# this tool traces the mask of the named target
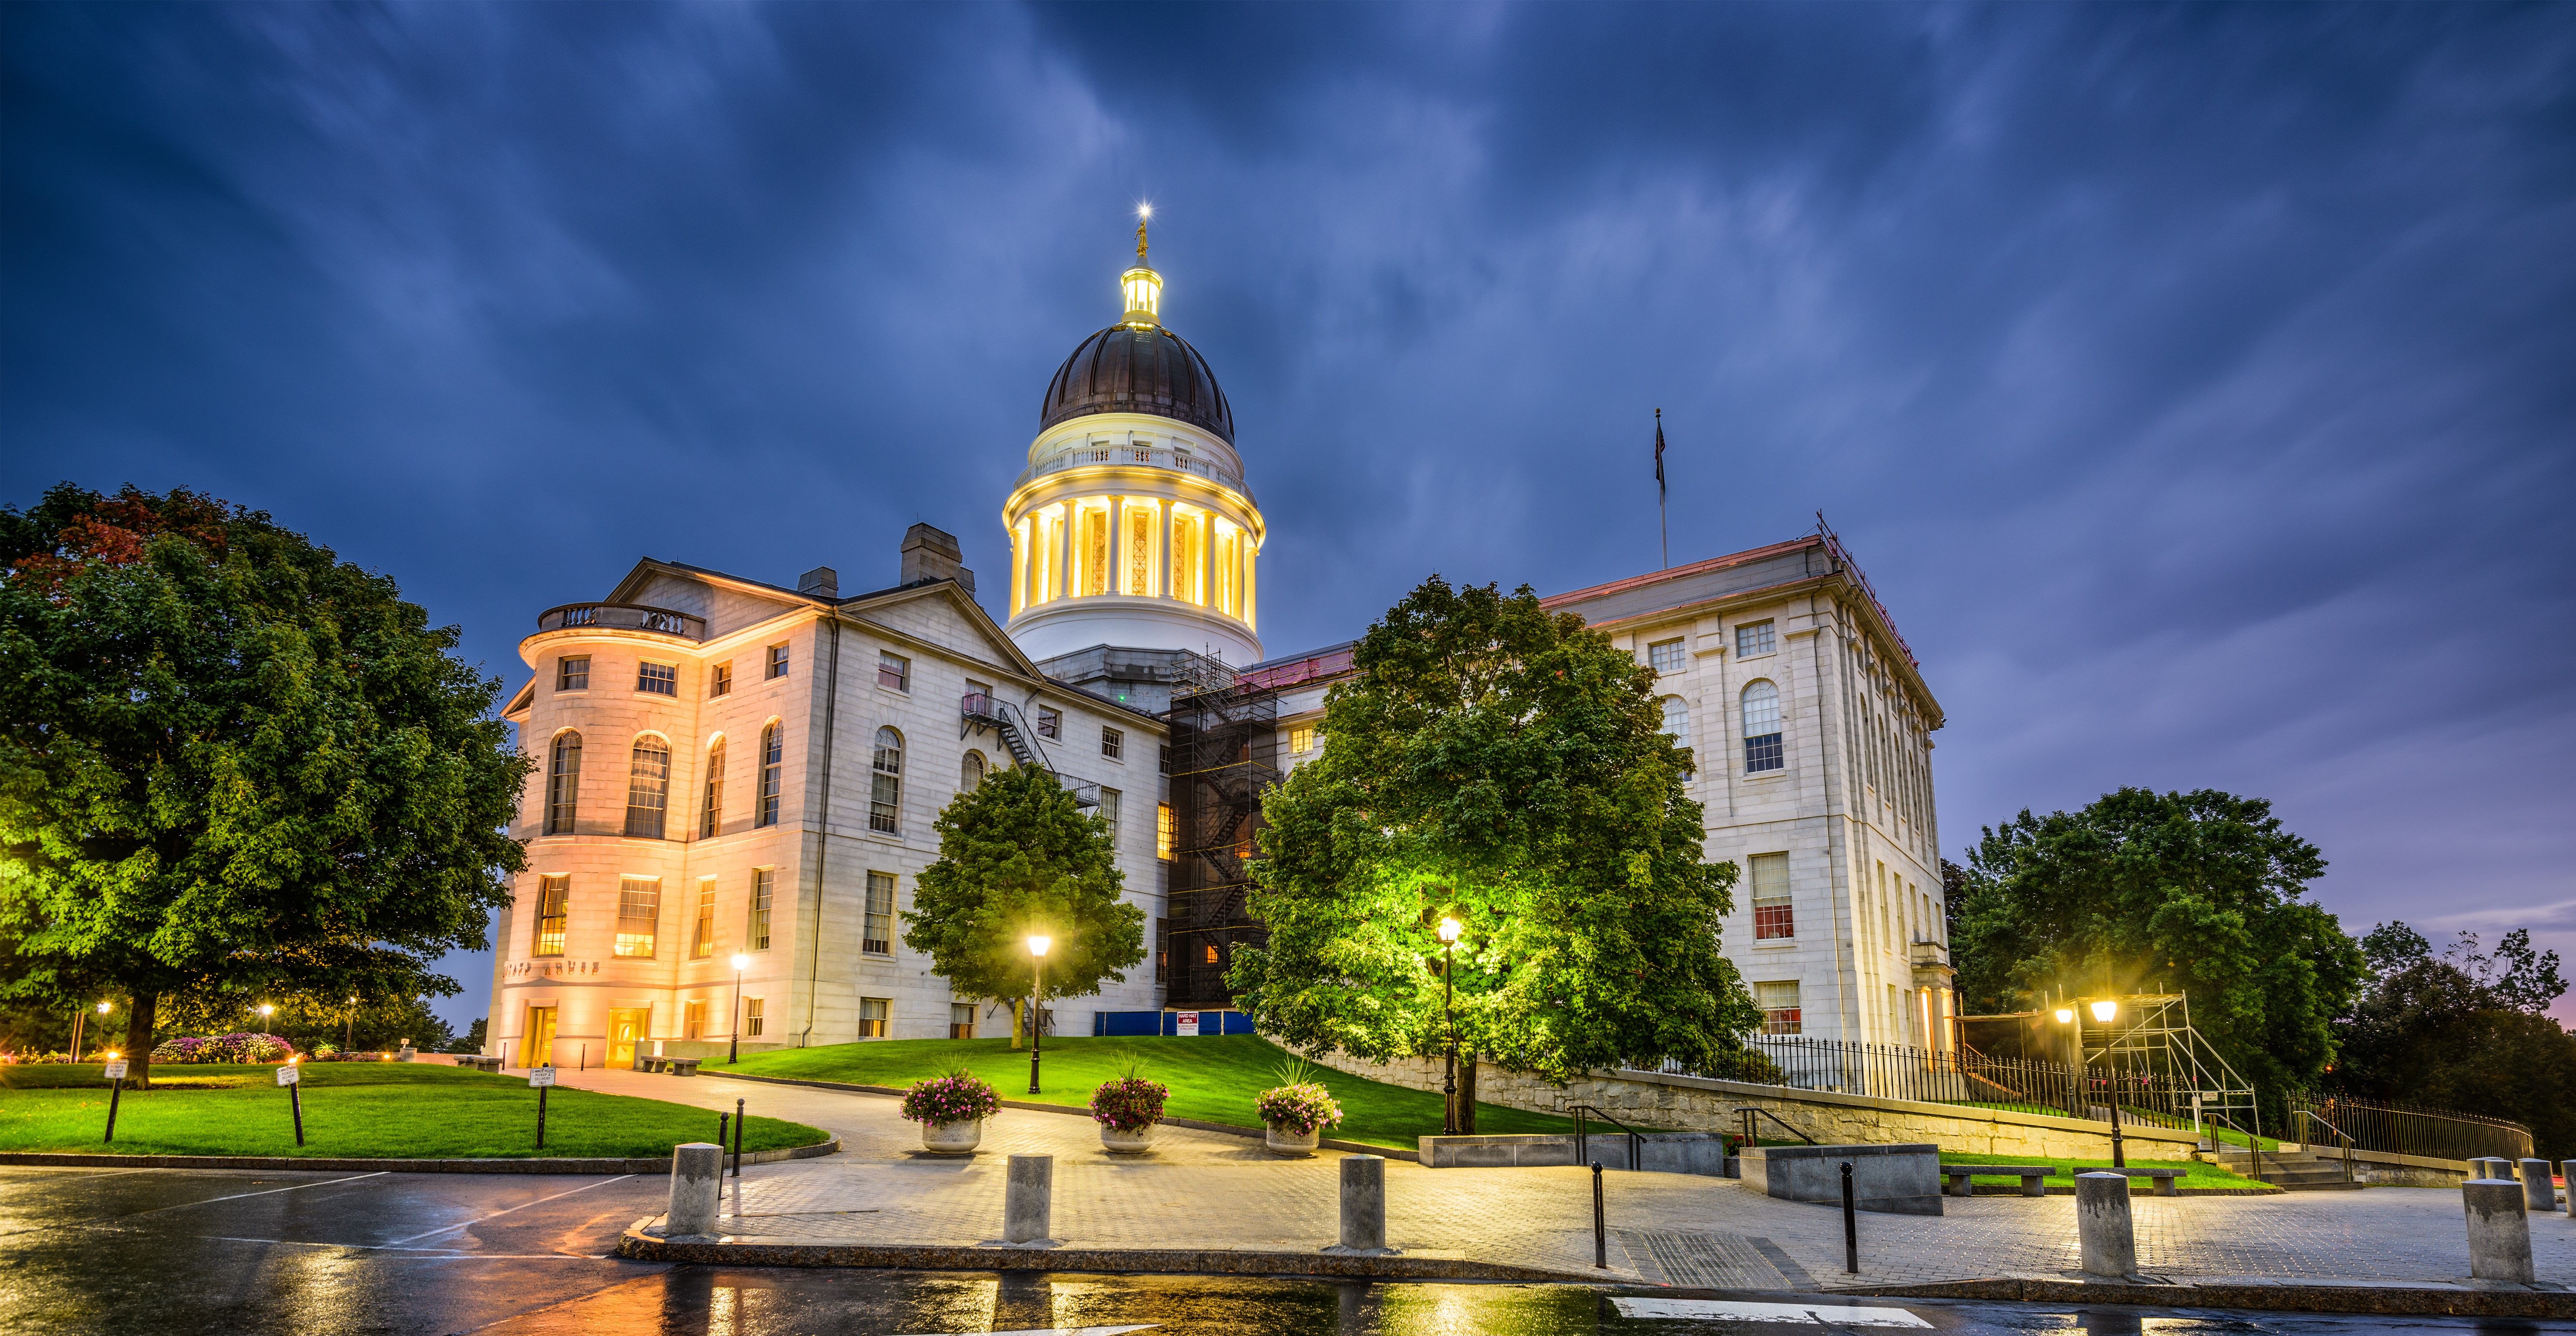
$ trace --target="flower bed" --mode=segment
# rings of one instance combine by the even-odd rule
[[[155,1047],[150,1058],[155,1063],[282,1063],[295,1054],[291,1043],[278,1035],[246,1032],[236,1032],[218,1036],[173,1038]]]
[[[1089,1109],[1094,1121],[1117,1132],[1131,1133],[1155,1126],[1160,1122],[1169,1091],[1164,1085],[1139,1076],[1130,1075],[1107,1081],[1096,1089]]]
[[[1313,1082],[1298,1082],[1266,1090],[1256,1096],[1256,1111],[1266,1125],[1301,1136],[1331,1128],[1342,1120],[1344,1114],[1324,1086]]]
[[[906,1090],[901,1104],[901,1116],[910,1121],[931,1125],[981,1121],[994,1115],[1000,1108],[999,1096],[992,1086],[970,1071],[962,1070],[947,1076],[917,1082]]]

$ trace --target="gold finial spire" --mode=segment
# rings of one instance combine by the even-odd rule
[[[1137,263],[1120,277],[1125,303],[1125,311],[1121,322],[1135,327],[1151,327],[1159,324],[1160,277],[1147,264],[1148,237],[1147,222],[1151,214],[1151,205],[1140,203],[1137,210],[1139,220],[1137,230]]]
[[[1148,238],[1147,224],[1152,212],[1150,204],[1139,204],[1138,209],[1139,221],[1137,231],[1137,261],[1139,268],[1147,265]]]

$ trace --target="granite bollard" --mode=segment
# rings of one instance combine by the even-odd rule
[[[1355,1154],[1344,1157],[1340,1165],[1339,1247],[1345,1250],[1379,1252],[1386,1250],[1386,1226],[1385,1158],[1372,1155]]]
[[[2524,1158],[2519,1161],[2520,1177],[2524,1188],[2527,1210],[2554,1213],[2558,1205],[2551,1162],[2535,1158]]]
[[[706,1237],[718,1234],[722,1147],[702,1142],[675,1145],[665,1226],[665,1237]]]
[[[2529,1227],[2521,1185],[2505,1179],[2477,1179],[2462,1184],[2472,1278],[2529,1283],[2536,1279]]]
[[[1013,1154],[1007,1157],[1004,1241],[1013,1244],[1026,1244],[1050,1241],[1051,1226],[1052,1155]]]
[[[2083,1270],[2092,1275],[2114,1278],[2131,1276],[2137,1269],[2134,1231],[2129,1196],[2129,1180],[2124,1174],[2086,1173],[2075,1176],[2077,1220]]]
[[[2560,1162],[2560,1177],[2569,1184],[2569,1198],[2568,1213],[2576,1216],[2576,1160]]]

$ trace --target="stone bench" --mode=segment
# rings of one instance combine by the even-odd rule
[[[696,1075],[702,1059],[694,1058],[669,1058],[656,1060],[667,1067],[670,1074],[683,1077],[692,1077]]]
[[[454,1055],[454,1064],[460,1067],[469,1067],[482,1072],[497,1074],[501,1069],[501,1059],[496,1056],[464,1055]]]
[[[2177,1180],[2189,1171],[2173,1168],[2115,1168],[2107,1166],[2077,1166],[2071,1170],[2071,1174],[2104,1173],[2121,1174],[2131,1178],[2152,1178],[2155,1196],[2178,1196]]]
[[[1951,1196],[1966,1197],[1974,1193],[1971,1181],[1974,1176],[2019,1177],[2023,1196],[2045,1196],[2044,1179],[2054,1172],[2052,1166],[1960,1164],[1940,1164],[1940,1172],[1947,1181],[1946,1192]]]
[[[632,1068],[635,1072],[656,1073],[665,1071],[673,1059],[657,1056],[639,1054],[633,1059]]]

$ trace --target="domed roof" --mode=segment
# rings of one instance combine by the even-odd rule
[[[1083,341],[1054,375],[1042,406],[1040,431],[1084,415],[1124,412],[1162,416],[1210,431],[1232,446],[1234,429],[1229,405],[1204,357],[1185,341],[1162,327],[1121,324],[1099,331]]]

